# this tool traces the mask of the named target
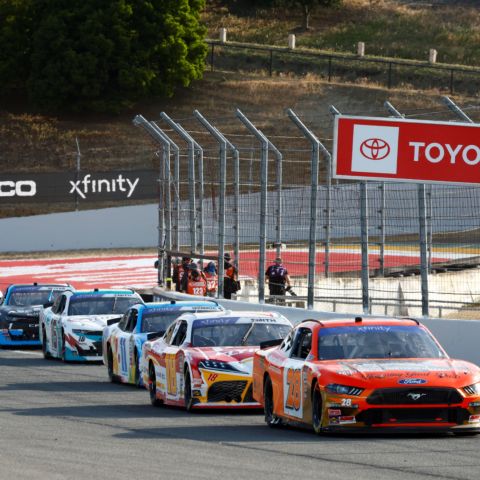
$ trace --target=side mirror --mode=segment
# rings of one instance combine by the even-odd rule
[[[273,339],[275,340],[271,340],[265,341],[260,343],[260,349],[265,349],[276,346],[280,345],[283,341],[283,339]]]
[[[165,333],[165,331],[160,331],[156,332],[152,332],[147,334],[147,340],[151,340],[162,337]]]
[[[123,317],[116,317],[118,318],[114,318],[107,320],[107,326],[109,326],[120,322]]]

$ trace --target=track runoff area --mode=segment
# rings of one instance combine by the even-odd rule
[[[404,480],[430,480],[434,479],[477,480],[480,464],[478,453],[479,439],[475,437],[428,436],[410,435],[317,436],[309,430],[289,427],[274,429],[267,428],[261,412],[206,411],[189,413],[181,409],[165,407],[152,407],[146,390],[108,383],[106,367],[96,364],[65,364],[58,361],[45,361],[38,350],[0,350],[0,479],[7,479],[133,479],[207,479],[211,480],[288,479],[370,480],[375,479]]]
[[[61,257],[54,254],[44,258],[28,258],[9,260],[0,260],[0,288],[4,291],[9,284],[18,283],[70,283],[79,289],[117,287],[127,287],[146,288],[157,284],[157,272],[154,266],[156,257],[152,255],[120,255]],[[360,247],[351,245],[331,248],[329,258],[330,272],[361,271],[361,256]],[[290,249],[282,252],[281,255],[291,277],[306,277],[308,272],[308,249]],[[399,247],[385,249],[384,264],[385,268],[400,266],[418,265],[418,248]],[[258,251],[251,251],[240,252],[240,278],[258,278]],[[460,258],[478,255],[478,253],[467,249],[456,249],[455,253],[435,249],[432,254],[432,263],[451,261]],[[374,268],[380,264],[379,250],[372,248],[369,257],[370,266]],[[321,250],[316,256],[316,268],[318,275],[323,272],[325,256]],[[275,251],[267,251],[267,265],[273,262],[276,255]]]

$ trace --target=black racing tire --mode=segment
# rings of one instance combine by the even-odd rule
[[[155,369],[153,363],[150,362],[149,367],[149,383],[148,387],[151,405],[155,407],[161,406],[163,402],[159,399],[157,398],[156,385],[156,378]]]
[[[274,406],[273,389],[272,382],[270,376],[266,376],[264,384],[264,409],[265,421],[270,428],[277,428],[281,426],[282,422],[281,418],[274,414]]]
[[[139,362],[138,351],[136,350],[135,349],[134,358],[135,371],[134,382],[135,386],[139,388],[141,387],[140,365]]]
[[[46,333],[45,328],[46,327],[42,326],[42,351],[44,359],[51,359],[52,357],[49,351],[48,352]]]
[[[313,388],[312,399],[312,425],[313,429],[316,434],[321,434],[323,431],[322,425],[323,415],[323,402],[321,392],[317,382]]]
[[[66,347],[65,334],[63,328],[62,331],[62,346],[61,355],[61,359],[64,363],[68,363],[68,361],[66,357]]]
[[[453,432],[455,436],[464,437],[475,436],[480,434],[480,432],[476,431],[456,431],[454,430]]]
[[[107,367],[108,375],[110,382],[115,383],[119,383],[119,379],[118,379],[117,375],[114,374],[113,361],[113,354],[109,343],[107,346]]]
[[[184,396],[185,408],[187,411],[191,411],[194,403],[193,400],[190,374],[187,368],[185,372],[184,387]]]

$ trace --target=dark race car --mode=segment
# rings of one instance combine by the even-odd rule
[[[59,294],[66,290],[74,290],[73,287],[67,284],[35,284],[23,285],[16,284],[10,285],[7,289],[2,303],[0,307],[0,346],[39,346],[41,345],[38,333],[39,317],[40,312],[44,307],[52,304]]]

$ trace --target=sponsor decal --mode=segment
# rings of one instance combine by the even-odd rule
[[[479,423],[480,421],[480,415],[470,415],[468,422],[471,423]]]
[[[333,417],[329,418],[329,424],[335,425],[333,424],[339,424],[339,417]]]
[[[471,402],[470,404],[469,402],[469,407],[480,407],[480,402]]]
[[[400,384],[411,385],[423,384],[427,383],[427,380],[426,379],[418,378],[403,378],[405,379],[401,379],[397,382]]]
[[[0,197],[31,197],[36,195],[37,189],[36,182],[29,180],[13,181],[7,180],[5,181],[0,181]]]
[[[356,419],[355,416],[340,416],[339,419],[338,418],[340,424],[351,424],[356,423]]]
[[[328,411],[328,415],[331,416],[340,416],[342,413],[343,412],[339,409],[330,409],[329,407]]]
[[[397,170],[398,144],[399,128],[395,127],[362,125],[355,125],[353,131],[352,164],[351,171],[356,172],[396,174]]]
[[[139,177],[132,180],[129,178],[124,176],[120,173],[117,177],[109,179],[104,178],[102,179],[92,179],[91,174],[87,174],[81,179],[74,181],[70,180],[69,182],[71,187],[69,194],[78,194],[82,199],[86,199],[88,194],[92,194],[106,192],[108,193],[113,192],[125,192],[127,198],[130,198],[134,192],[139,181]]]

